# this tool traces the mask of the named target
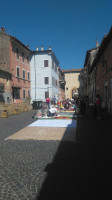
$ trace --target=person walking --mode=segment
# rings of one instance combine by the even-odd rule
[[[101,119],[101,97],[98,95],[96,95],[96,100],[95,104],[94,113],[95,117],[98,117],[96,118]]]
[[[56,105],[56,97],[54,95],[53,100],[53,105]]]
[[[83,98],[81,98],[80,101],[79,110],[81,111],[79,111],[81,116],[83,116],[85,114],[86,106],[85,102]]]
[[[50,107],[50,100],[48,96],[46,99],[46,103],[48,107],[49,110]]]

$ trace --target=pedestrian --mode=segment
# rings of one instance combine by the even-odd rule
[[[96,98],[94,110],[94,116],[98,118],[99,120],[101,117],[101,98],[99,94],[95,96],[97,97]]]
[[[70,101],[66,100],[64,106],[65,109],[69,109],[69,102]]]
[[[79,107],[80,111],[79,111],[82,117],[85,113],[86,108],[86,104],[83,98],[81,98],[80,101],[80,103]]]
[[[53,100],[53,105],[56,105],[56,97],[54,95]]]
[[[49,110],[50,107],[50,100],[48,96],[46,99],[46,103],[48,107]]]
[[[61,101],[60,105],[60,109],[61,109],[65,108],[63,107],[63,103]]]
[[[78,96],[76,99],[76,103],[75,101],[77,107],[79,107],[80,101]]]

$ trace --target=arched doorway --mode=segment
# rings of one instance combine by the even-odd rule
[[[79,88],[75,87],[73,89],[72,87],[70,94],[70,98],[73,99],[77,97],[78,95],[78,89]]]

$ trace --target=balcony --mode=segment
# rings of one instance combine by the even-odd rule
[[[66,84],[65,80],[63,79],[59,79],[59,83],[62,84]]]

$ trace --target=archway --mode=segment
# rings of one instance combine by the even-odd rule
[[[71,99],[77,97],[78,95],[78,88],[77,87],[73,87],[70,92],[70,97]]]

